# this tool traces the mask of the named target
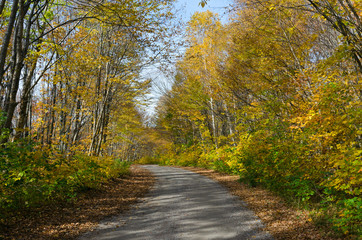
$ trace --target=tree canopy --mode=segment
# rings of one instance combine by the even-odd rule
[[[336,229],[344,233],[362,234],[358,226],[362,216],[360,211],[362,174],[361,147],[361,53],[362,33],[360,1],[346,1],[239,0],[234,3],[229,24],[222,24],[217,14],[208,11],[195,13],[187,25],[187,37],[189,45],[182,60],[178,62],[173,88],[159,101],[156,125],[169,133],[170,150],[168,156],[161,155],[161,163],[212,167],[219,170],[239,174],[242,180],[254,185],[262,185],[300,203],[320,202],[329,215],[330,221]]]
[[[242,180],[252,185],[264,186],[303,206],[319,205],[319,215],[327,219],[333,228],[346,236],[360,236],[362,169],[361,153],[362,141],[361,123],[362,25],[362,6],[360,0],[235,0],[230,9],[230,21],[224,25],[217,14],[210,11],[196,12],[187,23],[184,30],[186,45],[180,44],[175,36],[179,30],[172,0],[63,1],[59,0],[0,0],[0,173],[0,219],[6,219],[7,213],[25,206],[30,207],[51,199],[73,197],[81,189],[100,187],[100,183],[126,172],[129,162],[139,161],[207,167],[239,175]],[[167,61],[179,44],[184,50],[174,66],[173,85],[159,100],[153,122],[147,126],[140,105],[148,105],[142,100],[149,94],[153,83],[142,75],[142,71],[149,65]],[[199,3],[203,8],[209,1],[203,0]]]

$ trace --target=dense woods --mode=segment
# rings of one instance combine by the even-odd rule
[[[169,142],[158,151],[167,153],[156,157],[161,163],[210,167],[223,171],[239,174],[242,180],[253,185],[261,185],[275,191],[300,206],[319,208],[315,218],[329,223],[337,230],[345,234],[361,234],[361,185],[362,181],[361,140],[361,49],[362,45],[361,2],[346,0],[334,1],[252,0],[234,2],[230,23],[222,25],[218,16],[210,11],[195,13],[188,23],[187,30],[188,47],[182,60],[177,63],[177,72],[172,89],[160,99],[155,124],[160,130],[160,135]]]
[[[57,199],[68,199],[74,197],[80,190],[97,187],[102,182],[126,172],[130,162],[145,154],[142,147],[145,141],[141,133],[146,130],[143,126],[143,115],[137,106],[150,88],[150,80],[145,79],[140,75],[144,68],[158,61],[157,55],[167,56],[163,49],[171,49],[166,41],[172,32],[170,21],[173,17],[171,10],[172,1],[122,1],[94,1],[2,0],[0,11],[0,29],[1,41],[0,64],[0,210],[1,223],[7,220],[7,215],[22,208],[35,206]]]
[[[240,175],[241,180],[253,186],[261,185],[278,193],[299,206],[315,209],[314,220],[329,224],[342,235],[361,236],[362,137],[361,126],[362,24],[362,2],[358,0],[235,0],[230,9],[230,21],[223,24],[217,14],[207,11],[195,13],[185,27],[187,47],[175,66],[176,72],[172,86],[160,99],[151,123],[146,126],[145,114],[140,111],[143,99],[148,95],[153,82],[143,78],[142,69],[162,60],[166,62],[178,44],[172,44],[177,28],[171,0],[64,1],[42,0],[0,0],[0,224],[6,224],[6,217],[14,211],[55,200],[72,198],[81,190],[99,187],[100,183],[125,173],[132,161],[207,167]],[[203,6],[208,2],[200,1]]]

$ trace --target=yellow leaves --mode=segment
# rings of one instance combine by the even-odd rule
[[[269,6],[269,11],[273,11],[275,8],[275,6],[271,6],[270,8]]]

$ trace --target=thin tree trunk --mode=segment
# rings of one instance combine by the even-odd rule
[[[32,65],[29,73],[25,81],[22,92],[22,96],[20,102],[20,106],[19,119],[17,127],[17,131],[15,136],[15,140],[21,137],[25,131],[24,127],[27,121],[28,114],[27,116],[28,105],[31,100],[30,87],[31,89],[31,83],[36,67],[36,65],[37,61],[34,61]]]
[[[101,127],[102,121],[104,121],[104,114],[107,102],[109,91],[110,93],[110,89],[108,89],[108,71],[109,63],[106,64],[105,75],[106,73],[105,80],[105,89],[103,95],[103,105],[100,110],[101,112],[98,114],[97,112],[98,118],[95,117],[94,119],[94,123],[92,139],[88,152],[89,155],[91,155],[95,153],[97,148],[97,144]]]
[[[209,101],[211,113],[212,127],[213,134],[213,138],[216,150],[218,147],[216,132],[216,126],[215,121],[214,106],[213,99],[214,98],[210,97],[210,101]]]
[[[53,138],[55,134],[54,129],[55,129],[54,125],[55,123],[55,113],[54,108],[56,104],[57,98],[57,84],[55,83],[52,84],[51,95],[51,102],[49,110],[49,123],[48,128],[49,126],[49,132],[47,135],[47,144],[50,145],[52,144]]]
[[[226,102],[227,101],[223,101],[224,108],[226,113],[227,120],[227,124],[229,128],[229,133],[231,137],[231,139],[234,145],[235,140],[233,136],[234,132],[233,133],[233,128],[231,119],[230,114],[228,110],[228,108]]]

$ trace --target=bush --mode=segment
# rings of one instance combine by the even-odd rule
[[[358,236],[362,236],[361,222],[362,222],[362,197],[354,197],[347,199],[339,200],[337,203],[338,212],[330,220],[337,231],[342,231],[345,235],[350,233],[355,234]]]
[[[139,164],[144,164],[142,165],[151,164],[159,164],[160,162],[160,160],[156,157],[148,156],[144,156],[146,157],[143,157],[136,162]]]
[[[69,200],[75,197],[79,191],[91,188],[97,188],[101,186],[101,183],[124,174],[127,174],[130,164],[119,160],[115,160],[109,157],[91,157],[80,154],[74,156],[70,158],[66,158],[55,151],[48,148],[43,148],[28,140],[22,140],[11,143],[1,144],[0,149],[0,209],[2,214],[0,218],[6,217],[7,213],[29,207],[33,207],[58,199]]]

